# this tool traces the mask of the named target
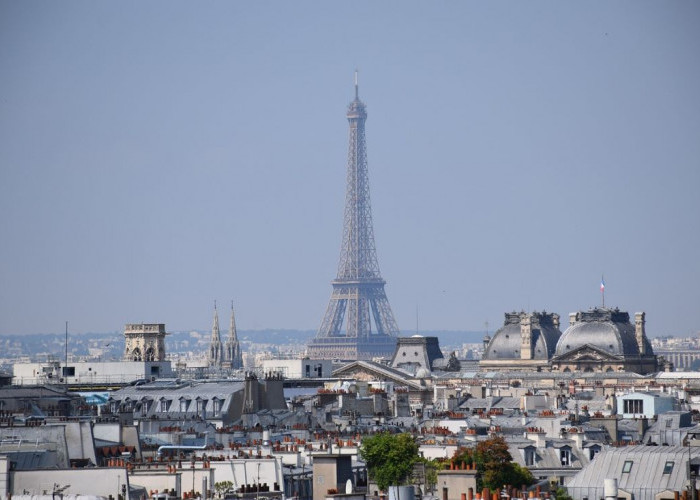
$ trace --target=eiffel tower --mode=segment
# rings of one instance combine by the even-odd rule
[[[332,282],[332,292],[329,304],[317,335],[308,345],[308,356],[312,359],[366,360],[376,357],[389,357],[393,355],[399,331],[384,289],[385,281],[381,278],[375,246],[371,210],[365,136],[366,106],[359,98],[356,71],[355,76],[355,99],[348,105],[347,116],[349,124],[349,146],[347,168],[347,185],[344,218],[344,228],[337,277]],[[346,318],[346,330],[341,329]]]

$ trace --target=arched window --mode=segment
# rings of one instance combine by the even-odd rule
[[[146,351],[144,357],[145,361],[155,361],[155,354],[153,348],[149,347]]]

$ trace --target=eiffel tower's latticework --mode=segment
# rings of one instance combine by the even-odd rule
[[[349,123],[349,145],[347,171],[347,185],[343,236],[337,277],[332,283],[333,290],[330,301],[317,336],[308,346],[308,356],[315,359],[368,359],[393,355],[399,331],[384,290],[385,281],[381,278],[375,246],[371,210],[365,134],[365,123],[367,116],[365,104],[359,100],[357,82],[355,86],[355,98],[348,107],[347,116]]]

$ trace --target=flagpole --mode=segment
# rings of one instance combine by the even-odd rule
[[[605,308],[605,286],[604,277],[602,274],[601,278],[601,282],[600,286],[602,298],[602,308]]]

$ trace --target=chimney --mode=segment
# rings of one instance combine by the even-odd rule
[[[526,435],[525,437],[535,443],[535,447],[540,448],[546,448],[546,433],[540,428],[528,428],[526,431]]]
[[[577,313],[573,312],[574,313],[569,313],[569,326],[573,326],[577,321]]]
[[[645,322],[645,312],[636,312],[635,315],[635,336],[639,351],[641,355],[646,355],[645,343],[646,345]]]
[[[583,444],[585,435],[582,428],[571,427],[568,434],[568,438],[574,441],[576,447],[579,451],[583,451]]]
[[[533,358],[532,339],[532,314],[523,314],[520,319],[521,339],[521,359],[525,360],[529,360]]]

